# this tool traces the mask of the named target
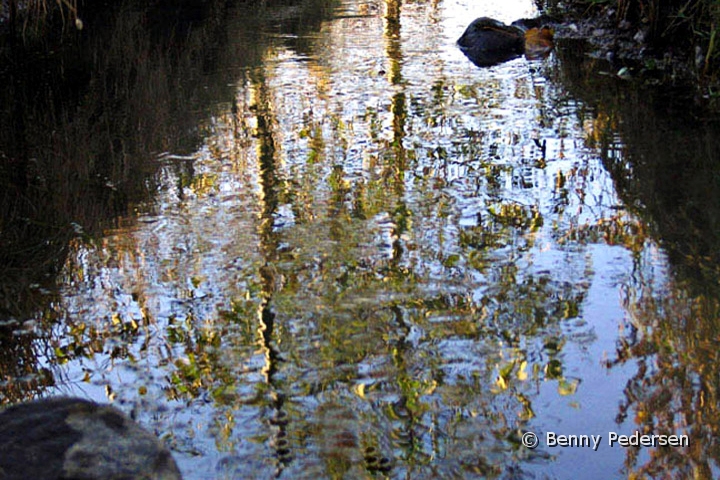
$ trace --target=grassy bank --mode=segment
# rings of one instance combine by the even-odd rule
[[[589,39],[608,59],[634,62],[636,68],[646,74],[661,73],[655,76],[665,82],[691,82],[696,85],[703,98],[710,99],[717,103],[720,98],[720,0],[571,0],[555,2],[551,1],[547,9],[563,18],[569,17],[580,25],[579,35]]]
[[[58,30],[73,29],[82,30],[84,24],[79,15],[80,8],[77,0],[8,0],[0,3],[0,35],[21,35],[27,38],[57,34]]]

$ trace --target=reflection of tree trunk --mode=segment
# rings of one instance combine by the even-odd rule
[[[389,167],[393,191],[396,196],[396,206],[390,214],[393,219],[393,234],[391,268],[391,274],[398,277],[404,277],[405,273],[402,267],[402,262],[405,251],[402,239],[403,234],[408,231],[410,212],[405,201],[405,173],[408,167],[406,152],[403,143],[405,136],[405,124],[407,116],[406,93],[401,90],[392,96],[391,106],[393,137],[391,147],[392,155]],[[422,449],[418,447],[419,437],[416,433],[416,427],[418,420],[415,409],[417,405],[417,392],[411,386],[414,379],[406,364],[405,357],[408,353],[410,346],[405,337],[401,337],[393,346],[393,363],[397,372],[397,380],[400,395],[398,401],[394,402],[391,408],[403,425],[398,434],[402,446],[410,456]],[[386,53],[390,66],[390,82],[394,85],[402,85],[402,54],[400,38],[402,0],[387,0],[386,5],[385,25],[386,45]],[[410,325],[405,318],[403,311],[398,307],[393,307],[398,328],[404,329],[406,335],[410,333]]]
[[[273,133],[274,118],[271,109],[271,93],[262,70],[252,72],[251,79],[254,95],[254,105],[250,108],[255,111],[257,127],[256,131],[258,160],[260,169],[261,205],[260,224],[259,228],[260,248],[266,264],[260,270],[263,298],[259,311],[259,327],[261,348],[264,352],[266,362],[263,371],[270,393],[271,405],[275,412],[276,419],[288,417],[283,410],[284,396],[274,378],[280,360],[278,351],[274,344],[276,315],[272,306],[272,300],[278,281],[277,272],[273,264],[278,259],[278,241],[277,234],[274,230],[274,217],[277,212],[279,203],[278,194],[280,180],[278,176],[278,171],[275,141]],[[277,422],[279,428],[275,442],[275,449],[280,469],[287,460],[289,452],[287,446],[287,422]]]
[[[260,320],[262,336],[262,347],[266,350],[267,362],[265,370],[266,380],[271,384],[273,375],[276,370],[277,353],[272,345],[273,329],[275,315],[270,304],[275,290],[275,271],[272,264],[277,258],[277,248],[278,242],[274,230],[274,216],[278,207],[278,181],[275,150],[275,141],[273,135],[273,117],[270,108],[270,93],[263,73],[258,70],[251,76],[255,95],[253,108],[256,113],[257,130],[256,135],[258,142],[257,152],[260,169],[261,203],[262,205],[259,232],[262,253],[266,263],[260,270],[260,274],[262,281],[263,301],[260,316]]]
[[[407,168],[406,153],[403,144],[405,134],[406,106],[406,99],[404,91],[400,91],[393,96],[391,106],[393,133],[392,147],[393,155],[392,163],[389,167],[392,177],[394,190],[399,202],[395,211],[390,214],[394,218],[393,265],[396,269],[400,262],[404,251],[400,238],[402,234],[406,231],[408,210],[403,201],[405,172]],[[400,24],[402,0],[386,0],[385,23],[386,53],[390,66],[390,82],[395,85],[400,85],[402,81],[402,54],[400,38],[401,22]]]
[[[279,181],[277,173],[275,140],[273,134],[274,118],[270,110],[271,100],[271,95],[264,76],[262,72],[257,71],[252,74],[252,80],[254,91],[254,104],[251,108],[255,111],[257,127],[255,135],[258,141],[257,152],[260,170],[261,202],[262,206],[260,231],[261,247],[266,261],[274,261],[277,257],[277,240],[273,231],[274,225],[274,216],[278,207],[278,185]],[[271,290],[264,292],[269,295]]]
[[[403,91],[393,96],[391,111],[393,116],[393,141],[394,163],[393,168],[394,176],[393,181],[398,203],[392,215],[394,219],[393,246],[393,255],[392,260],[394,268],[398,269],[404,252],[401,237],[408,229],[410,213],[404,200],[405,186],[405,172],[407,169],[406,152],[403,145],[406,114],[406,110],[405,95]]]
[[[404,193],[404,174],[407,169],[406,158],[406,152],[404,148],[403,142],[405,134],[404,130],[407,113],[406,108],[405,93],[401,92],[393,95],[391,110],[393,118],[393,147],[395,167],[395,187],[398,195]]]
[[[385,25],[386,53],[390,63],[390,71],[389,78],[392,84],[396,85],[400,83],[401,79],[401,63],[402,57],[400,41],[400,26],[401,8],[402,4],[401,0],[387,0],[385,4]]]
[[[402,81],[402,55],[400,39],[400,25],[401,0],[388,0],[386,4],[385,28],[386,44],[386,53],[390,66],[390,82],[394,85],[400,85]],[[403,145],[406,112],[405,93],[401,91],[393,95],[391,107],[393,132],[394,178],[396,191],[399,196],[404,192],[403,183],[405,166],[405,153]]]
[[[407,366],[406,355],[412,355],[412,346],[407,340],[407,336],[410,332],[411,324],[406,320],[404,310],[398,306],[392,307],[396,324],[405,331],[405,337],[399,337],[392,350],[392,359],[394,367],[397,371],[396,380],[399,386],[399,400],[393,403],[391,407],[394,414],[403,423],[402,428],[398,433],[399,442],[410,458],[418,452],[422,452],[423,448],[420,446],[421,436],[417,433],[416,428],[421,420],[417,414],[416,410],[418,406],[419,393],[418,389],[412,387],[417,379],[413,375],[412,369]]]

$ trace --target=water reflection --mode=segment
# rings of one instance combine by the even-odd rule
[[[152,176],[158,171],[155,154],[171,149],[176,155],[194,151],[199,137],[192,133],[198,118],[190,99],[203,103],[222,99],[227,79],[206,84],[194,60],[225,26],[216,23],[223,7],[215,1],[195,10],[177,9],[175,18],[156,21],[163,12],[147,11],[127,1],[116,6],[117,19],[111,21],[108,8],[99,12],[86,9],[84,19],[87,29],[56,44],[52,40],[10,39],[3,45],[2,102],[0,144],[1,211],[0,234],[0,316],[3,347],[0,369],[5,379],[4,401],[21,400],[31,392],[39,393],[55,381],[49,365],[38,365],[51,348],[44,339],[46,329],[59,319],[52,307],[39,314],[37,307],[57,302],[55,280],[75,239],[90,241],[106,227],[133,214],[157,188]],[[187,32],[181,39],[172,38],[160,26]],[[257,53],[248,48],[243,54],[248,65],[257,61]]]
[[[47,368],[58,385],[45,391],[112,399],[152,427],[170,444],[187,478],[525,477],[535,475],[609,478],[636,473],[708,474],[714,472],[715,381],[716,296],[708,285],[714,277],[711,221],[686,223],[698,234],[678,235],[664,215],[693,220],[686,206],[708,201],[697,188],[692,198],[645,187],[668,172],[646,158],[676,155],[644,147],[657,111],[627,101],[634,90],[596,73],[589,61],[562,56],[568,47],[540,62],[519,59],[487,69],[476,69],[453,45],[469,18],[461,3],[346,2],[313,17],[311,7],[267,12],[256,39],[257,62],[239,61],[230,54],[251,40],[246,9],[225,10],[224,40],[203,75],[227,81],[213,99],[192,100],[198,143],[191,151],[173,148],[156,165],[152,199],[102,233],[70,242],[57,297],[32,317],[44,342],[25,336],[33,368]],[[626,450],[604,446],[597,451],[521,447],[520,436],[526,430],[575,434],[631,433],[636,429],[653,433],[692,431],[690,450]],[[5,399],[36,395],[6,382]],[[705,289],[689,274],[701,266]],[[707,132],[698,143],[713,152]]]
[[[629,450],[625,463],[627,470],[637,475],[663,476],[670,472],[680,477],[709,478],[717,476],[717,456],[712,454],[717,434],[716,354],[708,348],[718,331],[717,231],[714,220],[717,143],[708,139],[717,137],[718,125],[713,119],[694,117],[687,94],[661,95],[647,88],[622,89],[618,82],[606,76],[580,82],[575,80],[593,69],[592,61],[577,59],[562,73],[573,80],[568,85],[591,85],[572,92],[593,109],[593,138],[626,206],[645,221],[639,225],[618,225],[612,235],[635,253],[633,276],[621,286],[620,298],[625,311],[628,331],[618,342],[616,357],[609,362],[612,369],[637,361],[638,368],[626,384],[618,415],[618,422],[630,418],[645,432],[665,433],[680,431],[690,435],[690,448],[681,453],[671,449],[658,449],[648,461],[637,448]],[[661,243],[668,260],[666,266],[643,254],[649,235]],[[574,49],[566,48],[566,55],[573,56]],[[670,270],[670,276],[661,270],[661,266]],[[617,142],[618,134],[625,142]]]

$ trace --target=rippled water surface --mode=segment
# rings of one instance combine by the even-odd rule
[[[531,1],[477,2],[462,0],[388,2],[358,0],[328,5],[308,18],[287,5],[270,11],[252,36],[259,62],[245,59],[248,37],[233,37],[234,25],[247,32],[248,5],[228,10],[227,47],[198,73],[210,83],[221,74],[227,95],[212,102],[189,98],[203,119],[193,128],[202,142],[189,151],[155,149],[144,153],[152,168],[153,195],[116,220],[100,237],[74,239],[59,278],[59,294],[36,320],[55,318],[38,361],[55,379],[47,391],[114,402],[168,442],[186,478],[614,478],[635,475],[712,476],[716,469],[717,373],[715,293],[693,289],[688,273],[709,265],[702,284],[716,286],[717,271],[709,254],[669,241],[661,218],[673,210],[642,207],[661,187],[644,196],[631,186],[656,156],[645,146],[626,146],[622,105],[640,101],[618,86],[607,102],[567,86],[585,76],[619,84],[579,65],[561,50],[538,62],[521,58],[489,68],[476,68],[453,44],[473,17],[492,16],[507,21],[538,14]],[[625,448],[607,445],[608,434],[637,432],[689,434],[691,448]],[[603,436],[599,449],[547,446],[546,433]],[[541,436],[538,449],[525,449],[520,436],[529,430]],[[642,138],[663,151],[662,124]],[[672,205],[686,205],[694,200],[682,197]]]

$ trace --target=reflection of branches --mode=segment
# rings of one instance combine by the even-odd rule
[[[37,350],[38,346],[34,335],[29,332],[22,332],[18,325],[13,322],[4,322],[5,324],[0,329],[0,405],[16,403],[33,398],[55,382],[53,373],[48,368],[39,368],[36,360],[39,356]]]
[[[33,38],[3,51],[10,63],[0,73],[0,103],[10,108],[0,110],[0,266],[0,322],[31,319],[33,333],[11,334],[2,339],[2,350],[8,354],[2,373],[14,381],[34,375],[48,377],[34,382],[26,393],[7,393],[17,398],[37,394],[51,380],[37,364],[43,358],[52,365],[75,357],[72,351],[63,359],[53,349],[37,352],[45,342],[68,346],[73,339],[57,338],[67,333],[62,327],[54,331],[59,316],[51,305],[52,296],[40,292],[54,291],[57,274],[63,270],[73,237],[88,240],[102,234],[102,230],[128,211],[129,206],[144,202],[154,190],[152,178],[159,164],[147,154],[195,143],[188,133],[198,118],[186,111],[188,95],[198,92],[195,61],[208,47],[207,38],[218,26],[202,20],[223,2],[210,2],[195,12],[193,34],[179,39],[153,38],[152,27],[162,22],[153,21],[152,14],[127,14],[131,1],[121,1],[109,9],[106,4],[94,11],[97,28],[83,36],[62,38],[62,45],[54,45],[55,38],[44,38],[40,49]],[[57,0],[75,17],[76,0]],[[28,11],[51,2],[27,1]],[[36,52],[55,51],[52,55],[37,56]],[[202,78],[203,87],[207,87],[207,78]],[[11,8],[19,2],[9,1]]]
[[[630,331],[639,330],[637,335],[631,335],[619,345],[616,359],[609,366],[621,365],[629,361],[638,362],[638,370],[625,388],[625,401],[620,408],[618,420],[622,421],[634,410],[634,420],[642,433],[667,434],[681,433],[690,435],[690,447],[684,451],[667,448],[657,448],[645,464],[638,465],[639,451],[635,449],[628,450],[627,467],[641,476],[669,475],[686,478],[712,478],[711,462],[720,466],[720,445],[718,441],[720,418],[718,387],[720,357],[712,339],[717,336],[720,305],[717,299],[700,296],[695,298],[687,297],[678,288],[670,288],[660,299],[650,290],[626,304],[635,326]]]
[[[658,97],[646,89],[624,88],[619,96],[617,82],[597,74],[593,59],[571,57],[567,48],[561,71],[566,88],[588,106],[580,111],[587,129],[587,144],[600,152],[604,166],[611,175],[619,198],[640,221],[633,221],[630,215],[619,213],[588,228],[570,230],[570,236],[602,238],[606,243],[623,245],[634,254],[634,278],[623,290],[623,305],[629,316],[625,335],[619,342],[616,359],[608,363],[610,367],[634,362],[638,370],[626,385],[624,401],[618,413],[618,422],[631,416],[641,432],[661,434],[685,433],[690,436],[690,447],[684,451],[667,448],[655,449],[644,464],[637,449],[628,449],[626,462],[632,476],[653,476],[711,478],[720,464],[720,447],[717,440],[720,422],[718,388],[720,358],[716,346],[720,315],[718,300],[718,260],[720,253],[717,224],[718,158],[720,146],[717,125],[698,121],[685,103],[678,109],[669,98]],[[644,254],[651,239],[660,244],[670,265],[669,280],[655,290],[652,285],[654,266]]]

